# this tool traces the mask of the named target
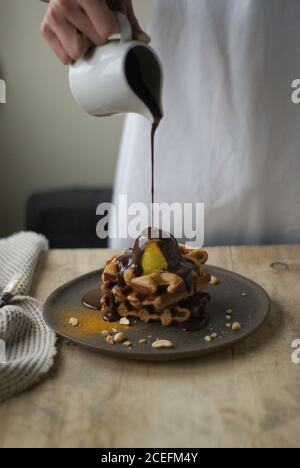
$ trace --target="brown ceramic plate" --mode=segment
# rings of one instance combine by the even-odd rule
[[[266,292],[257,284],[237,274],[215,267],[208,267],[209,271],[220,280],[220,284],[216,286],[210,286],[208,290],[211,296],[211,301],[205,309],[209,319],[201,328],[190,332],[179,326],[164,327],[160,324],[154,322],[149,324],[137,321],[129,327],[123,327],[118,323],[108,324],[102,320],[99,312],[87,309],[81,303],[82,297],[89,291],[100,287],[101,272],[97,271],[77,278],[56,290],[47,300],[44,307],[44,318],[48,325],[58,334],[79,345],[94,351],[119,358],[142,360],[175,360],[207,355],[231,346],[247,337],[258,329],[267,318],[270,307],[270,300]],[[101,330],[117,328],[124,332],[127,338],[133,344],[130,350],[121,344],[111,345],[106,343],[105,337],[101,334]],[[234,331],[226,327],[226,311],[230,307],[233,312],[233,322],[239,322],[242,327],[240,331]],[[170,349],[154,349],[151,345],[156,338],[172,340],[174,347]],[[67,323],[72,316],[80,320],[80,327],[73,328]],[[210,342],[204,341],[205,337],[217,332],[218,336]],[[142,339],[147,339],[145,344],[138,343]]]

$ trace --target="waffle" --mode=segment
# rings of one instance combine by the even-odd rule
[[[209,283],[211,278],[209,272],[202,267],[207,262],[208,256],[206,251],[202,249],[190,249],[183,245],[179,245],[183,261],[186,267],[190,265],[188,272],[188,281],[177,271],[160,271],[145,275],[137,275],[135,267],[128,268],[121,274],[117,256],[111,257],[106,264],[102,276],[102,291],[101,308],[104,316],[114,310],[121,317],[136,317],[145,322],[153,321],[160,321],[162,325],[168,326],[174,323],[183,323],[194,317],[200,316],[210,296],[202,293]],[[192,297],[198,299],[193,301]]]

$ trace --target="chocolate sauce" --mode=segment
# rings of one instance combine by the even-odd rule
[[[95,310],[101,310],[101,306],[100,302],[102,295],[101,289],[99,287],[98,289],[92,290],[86,293],[82,299],[81,301],[84,306],[90,309]]]
[[[181,325],[181,328],[186,332],[194,332],[202,330],[206,328],[209,321],[209,316],[204,313],[202,317],[198,319],[191,319]]]
[[[128,82],[135,94],[143,101],[150,111],[153,117],[153,122],[151,132],[151,226],[153,226],[153,207],[155,200],[155,135],[163,116],[162,112],[159,105],[160,97],[161,75],[159,67],[156,60],[151,52],[146,47],[137,46],[128,53],[125,66],[125,71]]]
[[[209,319],[208,315],[205,314],[205,306],[209,303],[210,299],[210,295],[207,293],[199,293],[187,299],[178,304],[183,307],[187,307],[191,312],[191,318],[186,322],[181,325],[184,330],[188,332],[198,331],[203,329],[207,326]]]
[[[103,315],[103,319],[109,322],[115,322],[120,320],[120,316],[118,312],[117,307],[115,300],[115,296],[111,292],[109,299],[109,310]]]
[[[179,245],[175,238],[170,234],[163,231],[157,228],[153,228],[149,227],[138,237],[134,243],[133,248],[128,249],[124,254],[115,260],[118,264],[119,276],[118,286],[124,286],[125,284],[124,275],[127,269],[133,268],[136,276],[141,276],[143,273],[141,265],[142,256],[148,244],[152,241],[157,241],[157,244],[167,262],[168,266],[167,270],[181,276],[188,291],[191,292],[194,287],[192,271],[196,271],[199,269],[194,264],[183,259]]]
[[[204,312],[205,307],[210,299],[209,294],[205,293],[200,293],[193,297],[182,301],[178,304],[183,307],[189,307],[192,313],[192,318],[180,326],[184,331],[189,332],[193,332],[198,331],[204,329],[207,325],[209,318]],[[82,304],[89,309],[94,310],[101,310],[100,302],[102,295],[101,288],[89,291],[82,299]],[[119,321],[120,317],[114,305],[109,312],[103,316],[103,319],[109,322],[114,322]]]
[[[98,289],[92,290],[86,293],[84,297],[83,297],[81,301],[83,305],[89,309],[93,310],[97,310],[101,311],[101,306],[100,301],[102,297],[102,293],[100,288]],[[114,296],[112,294],[109,310],[103,317],[103,319],[109,322],[114,322],[119,321],[120,317],[117,311],[114,300]]]
[[[151,135],[151,226],[155,225],[154,224],[154,213],[155,193],[155,134],[160,122],[159,120],[159,122],[155,122],[152,124]]]

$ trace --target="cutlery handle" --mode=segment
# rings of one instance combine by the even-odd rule
[[[7,285],[0,296],[0,308],[1,308],[8,304],[14,296],[21,281],[24,275],[20,274],[15,274],[8,283]]]
[[[13,295],[15,294],[18,287],[23,277],[23,275],[21,274],[15,274],[10,280],[3,292],[3,294],[9,293]]]

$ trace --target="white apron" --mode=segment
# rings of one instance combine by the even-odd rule
[[[165,117],[157,133],[156,144],[156,202],[205,202],[205,245],[280,243],[300,242],[300,106],[291,102],[291,82],[300,76],[300,0],[154,0],[154,8],[150,29],[153,46],[161,57],[165,72],[164,101]],[[131,114],[126,121],[116,179],[114,201],[117,205],[119,194],[127,194],[129,202],[150,202],[150,125],[144,118]],[[111,241],[113,248],[127,247],[129,241]]]

